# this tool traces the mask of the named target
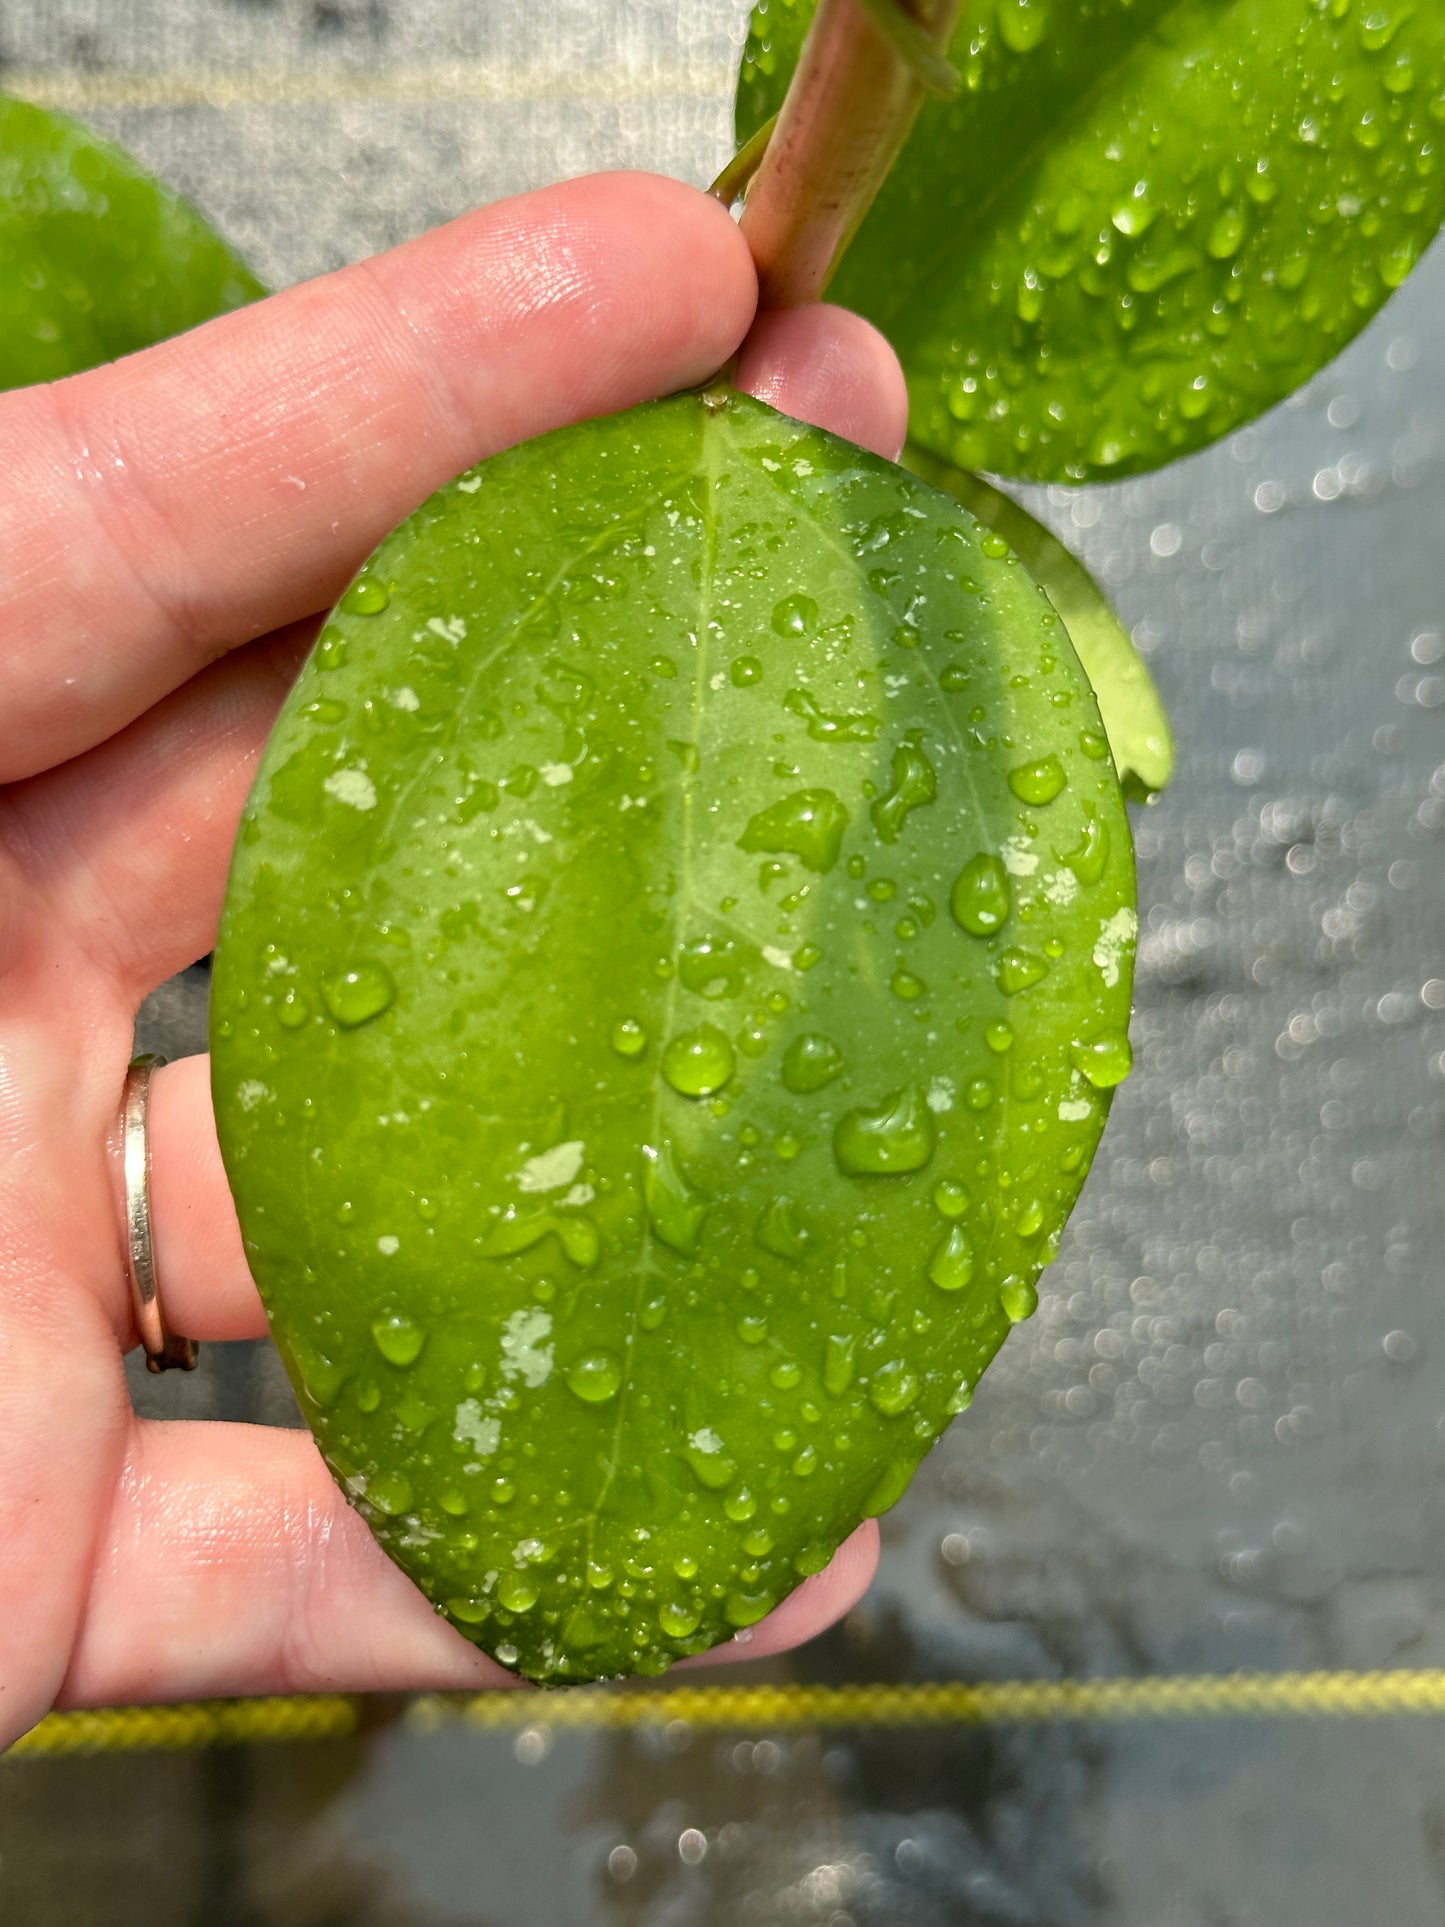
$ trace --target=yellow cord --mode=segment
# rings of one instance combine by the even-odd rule
[[[1445,1714],[1445,1668],[1418,1671],[1332,1672],[892,1685],[687,1686],[658,1689],[575,1689],[553,1693],[497,1692],[472,1696],[426,1695],[409,1702],[404,1718],[421,1733],[456,1724],[488,1730],[515,1730],[530,1726],[578,1730],[615,1730],[680,1721],[697,1728],[773,1731],[806,1728],[852,1728],[1235,1717],[1367,1717]],[[80,1753],[179,1750],[222,1745],[345,1738],[360,1729],[365,1702],[361,1696],[304,1696],[53,1713],[13,1745],[10,1760]]]

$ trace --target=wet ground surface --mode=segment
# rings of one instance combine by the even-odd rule
[[[1035,1319],[1021,1329],[886,1525],[881,1576],[852,1620],[804,1652],[747,1673],[816,1682],[1445,1666],[1445,1186],[1445,329],[1445,255],[1438,249],[1385,313],[1299,400],[1222,446],[1152,479],[1029,497],[1109,585],[1168,696],[1183,754],[1177,784],[1137,820],[1142,934],[1134,1032],[1137,1060]],[[0,1769],[0,1921],[520,1927],[558,1923],[1107,1927],[1418,1927],[1445,1915],[1445,1721],[1428,1719],[1185,1720],[824,1731],[426,1732],[384,1704],[358,1739],[205,1753],[18,1762]],[[287,281],[390,242],[481,199],[591,166],[640,163],[703,180],[726,150],[728,63],[738,8],[562,4],[545,47],[513,3],[64,4],[0,16],[0,49],[195,194],[275,281]],[[294,1423],[290,1396],[267,1347],[211,1347],[194,1382],[135,1380],[145,1410]],[[205,973],[193,972],[151,1003],[142,1042],[178,1053],[203,1042]],[[452,92],[433,106],[384,81],[446,61]],[[285,61],[289,98],[261,100],[247,73]],[[140,105],[120,70],[159,77]]]

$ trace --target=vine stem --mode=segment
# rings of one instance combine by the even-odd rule
[[[906,139],[926,92],[939,90],[936,73],[908,45],[925,38],[940,60],[962,8],[963,0],[881,0],[905,14],[910,32],[886,32],[875,22],[878,0],[820,0],[783,105],[747,193],[740,224],[758,269],[761,310],[797,306],[820,297]]]

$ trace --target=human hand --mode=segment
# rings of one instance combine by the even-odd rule
[[[738,384],[788,412],[893,457],[904,435],[905,397],[892,351],[856,317],[820,306],[754,320],[756,285],[745,243],[718,204],[673,182],[636,175],[592,178],[495,205],[414,242],[89,375],[0,397],[0,908],[0,1746],[55,1705],[311,1690],[476,1688],[515,1681],[438,1617],[349,1509],[306,1433],[238,1425],[140,1421],[130,1408],[121,1355],[137,1341],[123,1263],[115,1122],[139,1001],[213,944],[231,841],[259,750],[325,609],[382,536],[451,475],[520,439],[697,383],[743,346]],[[152,1215],[159,1286],[171,1328],[203,1341],[255,1338],[266,1331],[217,1150],[204,1057],[157,1072],[151,1094]],[[764,1656],[812,1636],[853,1605],[873,1574],[878,1537],[870,1521],[728,1656]]]

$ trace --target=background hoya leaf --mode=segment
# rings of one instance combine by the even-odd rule
[[[1088,570],[1050,530],[1010,497],[979,476],[938,460],[921,447],[909,446],[903,460],[917,473],[955,498],[1017,553],[1048,597],[1065,626],[1096,697],[1113,759],[1127,799],[1144,800],[1164,789],[1174,772],[1175,747],[1164,703],[1137,648]]]
[[[1217,439],[1292,392],[1345,345],[1401,283],[1445,219],[1445,6],[1390,0],[983,0],[967,8],[950,52],[965,81],[956,101],[927,100],[906,147],[829,291],[879,325],[898,349],[909,380],[913,437],[949,461],[1006,475],[1052,480],[1115,476],[1156,466]],[[755,11],[737,99],[739,130],[747,132],[778,108],[812,9],[811,0],[764,0]]]
[[[216,1114],[250,1260],[302,1403],[330,1464],[385,1546],[460,1629],[527,1674],[556,1681],[659,1668],[758,1619],[865,1517],[892,1504],[1015,1320],[1027,1316],[1124,1071],[1135,920],[1128,824],[1093,697],[1058,620],[1021,565],[951,501],[906,472],[739,395],[684,396],[548,436],[487,461],[432,498],[378,550],[329,620],[272,736],[239,832],[215,966],[212,1030]]]
[[[149,345],[266,293],[239,258],[187,204],[146,173],[126,153],[65,117],[0,95],[0,389],[66,376]]]

